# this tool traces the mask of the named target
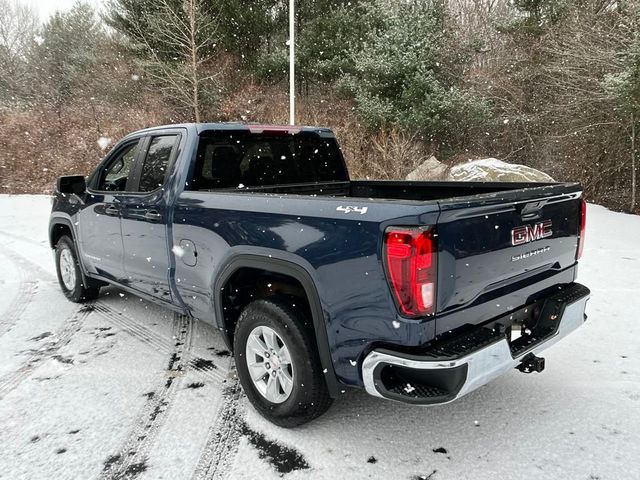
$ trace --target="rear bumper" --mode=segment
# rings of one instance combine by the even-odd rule
[[[443,404],[456,400],[518,366],[528,357],[539,354],[581,326],[586,319],[585,310],[590,293],[587,288],[579,284],[572,284],[563,290],[546,298],[542,304],[537,326],[524,342],[510,344],[504,332],[493,323],[491,328],[484,327],[447,342],[445,346],[437,345],[419,355],[401,353],[385,349],[375,349],[367,355],[362,365],[363,382],[366,390],[371,395],[412,404],[429,405]]]

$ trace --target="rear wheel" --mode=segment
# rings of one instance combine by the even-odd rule
[[[305,319],[299,314],[287,307],[285,300],[255,300],[245,308],[238,321],[234,338],[234,352],[239,379],[247,396],[259,413],[273,423],[283,427],[294,427],[308,422],[323,414],[333,403],[329,395],[313,338],[310,332],[305,326]]]
[[[85,285],[76,252],[75,244],[71,238],[65,235],[61,237],[56,245],[55,251],[57,276],[61,289],[67,298],[73,302],[80,303],[98,298],[100,286],[90,285]]]

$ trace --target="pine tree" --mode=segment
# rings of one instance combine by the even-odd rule
[[[398,4],[389,4],[382,1],[375,5],[379,26],[369,32],[362,50],[354,54],[354,73],[346,78],[345,83],[353,94],[361,114],[372,128],[399,127],[405,131],[421,133],[426,140],[441,148],[450,149],[457,145],[467,133],[489,117],[490,112],[486,103],[464,87],[463,80],[467,58],[464,51],[457,48],[447,26],[448,17],[445,7],[440,2],[420,1]]]
[[[106,40],[106,35],[96,17],[93,8],[86,4],[78,2],[69,12],[64,13],[56,12],[43,27],[40,42],[33,50],[30,61],[33,71],[32,95],[36,98],[40,98],[57,112],[59,117],[62,113],[62,109],[81,91],[88,91],[91,83],[96,80],[91,74],[100,61],[97,57],[98,46]]]

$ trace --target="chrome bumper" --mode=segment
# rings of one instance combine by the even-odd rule
[[[363,381],[366,391],[373,396],[417,404],[432,405],[449,403],[486,384],[521,364],[524,358],[532,354],[537,355],[551,346],[581,326],[586,319],[585,310],[589,296],[588,294],[570,303],[566,304],[556,331],[547,338],[532,346],[526,350],[513,357],[506,337],[460,358],[452,360],[435,360],[431,358],[418,359],[414,356],[410,358],[403,358],[400,353],[396,355],[388,351],[374,350],[367,355],[362,366]],[[446,374],[446,369],[452,372],[466,369],[466,377],[460,387],[445,399],[441,401],[423,401],[405,399],[383,394],[385,389],[376,373],[381,365],[388,365],[404,367],[421,371],[432,371],[435,375]]]

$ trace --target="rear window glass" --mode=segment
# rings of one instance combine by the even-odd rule
[[[238,132],[201,137],[198,150],[196,169],[190,189],[198,190],[252,187],[301,183],[311,183],[347,180],[341,153],[335,139],[302,134],[292,135],[263,135]]]
[[[153,137],[143,164],[140,180],[139,189],[140,192],[150,192],[162,186],[166,177],[172,152],[178,137],[175,135]]]

